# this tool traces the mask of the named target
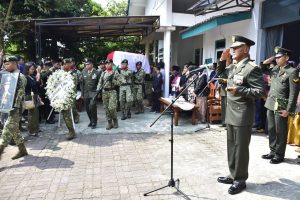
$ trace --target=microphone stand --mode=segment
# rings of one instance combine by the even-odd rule
[[[202,128],[200,128],[194,131],[197,132],[203,130],[207,128],[210,130],[211,130],[211,127],[208,118],[209,120],[209,113],[208,106],[207,104],[206,116],[207,120],[206,118],[206,127]],[[214,80],[216,78],[217,74],[216,74],[210,79],[212,80],[208,81],[207,85],[203,88],[199,95],[199,96],[204,92],[206,88],[208,88],[210,81]],[[213,129],[214,130],[220,132],[221,132],[221,130]],[[208,102],[208,99],[207,100]]]
[[[144,193],[144,196],[148,196],[149,194],[157,191],[168,187],[172,187],[176,189],[178,193],[180,193],[186,199],[190,200],[190,199],[184,192],[179,189],[180,180],[178,179],[174,180],[173,173],[173,147],[174,141],[173,136],[174,118],[174,114],[173,110],[174,109],[170,109],[171,107],[176,101],[186,90],[186,89],[198,79],[204,75],[202,73],[201,75],[197,75],[178,95],[175,99],[172,99],[172,101],[165,109],[154,121],[150,126],[151,127],[156,123],[167,110],[170,110],[171,112],[171,139],[169,140],[171,144],[171,176],[169,181],[167,185],[164,186],[146,193]],[[177,182],[177,186],[176,184]]]

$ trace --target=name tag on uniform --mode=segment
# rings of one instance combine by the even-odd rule
[[[242,85],[243,83],[243,81],[244,77],[240,75],[234,75],[233,80],[234,84],[237,85]]]
[[[96,79],[97,77],[97,75],[95,74],[93,74],[92,79]]]

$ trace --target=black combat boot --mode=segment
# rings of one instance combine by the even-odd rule
[[[75,138],[76,136],[76,135],[75,131],[69,131],[68,137],[67,135],[66,138],[67,140],[71,140]]]
[[[118,128],[118,119],[116,118],[114,119],[113,120],[113,128]]]
[[[20,158],[24,156],[28,155],[26,148],[24,144],[25,143],[22,143],[18,145],[19,150],[17,154],[10,159],[14,160]]]
[[[125,120],[126,119],[125,112],[122,112],[122,115],[121,120]]]
[[[131,115],[130,108],[127,112],[127,118],[130,119],[131,117]]]
[[[106,127],[106,130],[110,130],[113,126],[112,124],[112,120],[108,120],[108,123]]]

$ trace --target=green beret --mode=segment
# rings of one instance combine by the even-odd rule
[[[17,62],[18,60],[19,59],[15,56],[11,55],[6,55],[4,58],[3,62],[5,63],[6,62]]]
[[[232,36],[232,40],[233,44],[229,47],[232,48],[238,47],[245,44],[249,46],[255,45],[255,42],[249,39],[242,36],[234,35]]]
[[[287,49],[277,46],[274,48],[274,52],[276,53],[275,58],[279,58],[283,56],[283,55],[287,55],[290,56],[292,52],[291,50]]]

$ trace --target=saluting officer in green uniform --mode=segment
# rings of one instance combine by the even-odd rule
[[[275,47],[275,57],[277,65],[273,69],[269,69],[271,77],[271,84],[269,93],[266,101],[265,106],[268,110],[267,111],[268,128],[270,153],[262,156],[263,159],[271,159],[269,163],[276,164],[283,162],[285,154],[287,140],[288,130],[288,114],[295,114],[297,98],[299,93],[299,71],[291,66],[290,66],[288,62],[291,51],[287,49],[279,47]],[[271,62],[273,60],[267,59]]]
[[[232,36],[233,43],[231,47],[233,50],[232,58],[235,64],[231,64],[226,68],[226,61],[231,59],[230,49],[225,49],[222,53],[217,71],[218,75],[225,74],[225,71],[228,71],[227,84],[227,100],[226,117],[225,122],[227,126],[227,148],[228,164],[230,172],[230,175],[218,178],[218,182],[228,184],[232,184],[228,191],[229,194],[237,194],[246,188],[246,181],[248,177],[249,151],[249,147],[251,135],[251,131],[255,113],[255,98],[260,98],[263,94],[262,73],[259,67],[254,63],[250,59],[249,51],[251,46],[255,44],[253,41],[241,36]]]
[[[97,85],[99,81],[100,76],[100,72],[95,69],[94,70],[93,64],[91,60],[87,60],[85,63],[85,68],[82,72],[82,80],[81,87],[82,97],[84,98],[85,108],[90,121],[88,127],[92,127],[90,128],[95,129],[97,124],[97,110],[96,101],[92,100],[92,99],[96,94]]]
[[[133,99],[131,88],[132,83],[132,79],[133,75],[131,70],[128,69],[128,60],[126,59],[124,59],[121,63],[120,79],[119,96],[120,106],[122,114],[121,120],[125,120],[127,118],[131,118],[131,114],[130,110],[132,105]]]
[[[3,61],[4,65],[6,71],[10,73],[19,73],[19,77],[16,89],[15,98],[13,107],[15,108],[8,113],[8,117],[4,125],[2,134],[0,138],[0,159],[5,147],[7,146],[11,139],[12,138],[18,147],[19,151],[16,155],[12,157],[13,160],[28,155],[24,142],[23,138],[20,133],[19,126],[20,117],[22,112],[22,103],[24,99],[25,92],[25,88],[27,81],[24,75],[18,70],[17,63],[18,59],[14,56],[6,56]]]
[[[71,108],[68,110],[62,110],[62,114],[67,127],[69,131],[68,136],[66,138],[67,140],[71,140],[75,138],[76,137],[76,133],[74,128],[72,119],[71,114]],[[67,58],[63,60],[63,65],[64,71],[71,73],[71,74],[73,78],[74,83],[77,83],[77,76],[72,70],[72,60],[68,58]],[[75,95],[73,98],[73,99],[75,103]],[[75,85],[76,87],[76,84]],[[75,119],[74,120],[75,122]]]
[[[106,70],[102,73],[98,83],[97,90],[98,93],[102,88],[102,100],[106,115],[107,123],[106,129],[109,130],[112,128],[118,128],[117,109],[117,86],[119,86],[119,74],[117,70],[113,70],[112,65],[113,67],[113,61],[114,60],[110,59],[107,62],[106,66]]]
[[[142,68],[142,62],[140,61],[139,60],[136,64],[136,70],[137,70],[134,74],[134,86],[133,84],[134,92],[134,103],[136,107],[136,111],[135,114],[143,113],[144,112],[143,97],[143,86],[145,79],[145,72]]]

